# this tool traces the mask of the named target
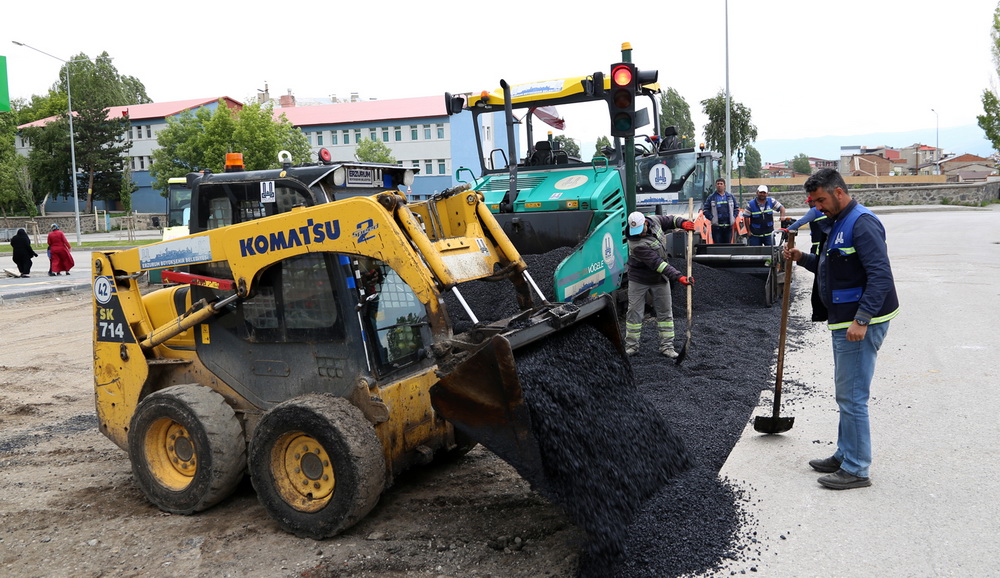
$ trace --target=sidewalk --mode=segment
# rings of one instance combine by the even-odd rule
[[[5,273],[0,273],[0,306],[10,301],[45,295],[66,293],[89,290],[91,283],[91,252],[101,247],[89,247],[82,249],[77,247],[75,233],[71,232],[66,234],[72,246],[72,251],[75,264],[69,276],[64,275],[54,276],[47,276],[48,260],[45,254],[39,250],[39,257],[33,260],[32,272],[29,278],[8,277]],[[125,232],[114,231],[109,233],[98,233],[81,235],[82,242],[109,241],[121,242],[127,239]],[[159,240],[162,236],[162,232],[158,230],[134,231],[134,238],[138,240]],[[5,252],[0,252],[0,268],[16,270],[7,244]],[[108,246],[109,249],[127,249],[127,246]]]

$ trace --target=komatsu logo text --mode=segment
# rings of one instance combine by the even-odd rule
[[[273,232],[268,235],[259,235],[240,240],[241,256],[250,256],[288,249],[339,238],[340,234],[340,225],[338,220],[315,222],[310,218],[303,226],[282,231]]]

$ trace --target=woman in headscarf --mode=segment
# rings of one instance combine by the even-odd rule
[[[50,267],[49,275],[54,276],[64,272],[68,275],[70,270],[75,264],[71,254],[70,245],[66,237],[57,224],[52,224],[50,233],[48,234],[47,241],[49,249]]]
[[[39,256],[32,249],[30,239],[25,230],[26,229],[20,228],[11,240],[10,243],[13,249],[13,261],[17,265],[21,278],[28,278],[32,264],[32,258]]]

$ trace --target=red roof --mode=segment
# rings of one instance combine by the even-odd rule
[[[227,96],[219,97],[195,99],[156,103],[109,107],[108,112],[108,118],[120,117],[123,111],[127,111],[131,121],[166,118],[202,106],[213,103],[221,99],[231,108],[241,108],[243,104]],[[44,126],[56,119],[56,115],[18,126],[19,129]]]
[[[941,162],[947,163],[958,162],[993,162],[989,159],[980,157],[975,155],[969,154],[963,154],[963,155],[955,157],[945,159]]]
[[[391,120],[447,116],[443,96],[433,96],[401,99],[365,101],[279,108],[274,109],[275,118],[283,113],[292,125],[300,127],[304,126],[327,125],[384,120]]]

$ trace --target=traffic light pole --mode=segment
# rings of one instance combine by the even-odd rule
[[[627,215],[634,211],[636,207],[636,171],[635,162],[634,129],[633,136],[627,136],[625,139],[624,152],[625,164],[625,172],[626,214]],[[631,63],[631,55],[632,49],[630,43],[626,42],[622,44],[622,62]]]

